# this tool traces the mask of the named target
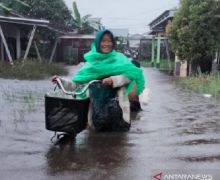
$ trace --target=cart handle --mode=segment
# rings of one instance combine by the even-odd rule
[[[81,91],[81,92],[70,91],[66,91],[60,79],[61,78],[56,78],[57,84],[65,94],[74,96],[83,94],[89,87],[92,83],[99,82],[101,82],[101,80],[93,80],[88,83]]]

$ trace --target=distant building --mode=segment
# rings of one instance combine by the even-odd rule
[[[91,18],[93,17],[89,18],[88,19],[90,26],[94,28],[96,32],[97,31],[104,29],[104,27],[101,22],[101,18]]]
[[[140,47],[140,41],[143,37],[144,39],[144,36],[140,34],[132,34],[134,35],[130,35],[129,38],[129,48],[135,49],[139,49]]]
[[[60,62],[64,62],[70,64],[77,64],[84,61],[84,54],[90,50],[91,43],[93,42],[95,38],[95,33],[96,32],[101,30],[105,28],[104,27],[101,22],[101,18],[95,18],[92,17],[88,18],[89,25],[95,29],[93,30],[95,30],[94,34],[77,34],[77,32],[70,33],[66,33],[66,34],[59,37],[58,43],[56,51],[56,61]]]
[[[149,24],[150,30],[149,34],[152,35],[158,36],[158,35],[162,36],[166,36],[166,29],[169,22],[172,21],[173,18],[175,13],[178,10],[176,9],[170,9],[172,10],[167,10],[165,11],[160,15],[152,21]]]
[[[121,37],[128,38],[129,34],[129,29],[125,28],[110,28],[109,30],[113,33],[115,37]]]
[[[66,35],[59,37],[59,41],[57,46],[56,55],[56,61],[63,62],[65,62],[69,64],[77,64],[84,61],[84,56],[83,58],[84,53],[88,52],[90,49],[91,44],[95,37],[94,35],[90,35],[70,34],[68,35]]]
[[[145,34],[143,34],[143,36],[140,40],[140,49],[139,47],[140,53],[140,59],[151,61],[152,66],[160,67],[160,61],[163,59],[167,59],[169,64],[169,69],[171,72],[171,68],[170,64],[171,59],[175,59],[173,53],[169,50],[166,32],[169,23],[174,17],[174,15],[177,10],[175,9],[170,9],[172,10],[167,10],[153,20],[149,23],[150,31],[149,33]]]
[[[153,35],[155,39],[157,39],[157,52],[156,64],[159,65],[161,56],[166,55],[166,59],[170,60],[168,61],[175,59],[174,67],[172,69],[174,75],[176,76],[180,76],[185,77],[187,74],[187,61],[180,61],[178,57],[176,56],[175,56],[174,52],[170,51],[168,45],[168,41],[166,33],[167,31],[168,24],[173,20],[175,13],[178,10],[176,9],[170,9],[172,10],[167,10],[165,11],[151,22],[150,24],[149,22],[150,30],[151,30],[149,34]],[[152,64],[154,61],[154,56],[153,54],[152,57]],[[154,50],[152,50],[152,52],[154,55]],[[152,44],[154,44],[154,43],[152,40]]]
[[[124,51],[124,49],[128,46],[129,34],[129,29],[125,28],[110,28],[109,30],[112,32],[116,40],[116,49],[119,51]]]
[[[150,60],[151,58],[152,41],[152,35],[147,35],[143,36],[140,40],[140,46],[139,50],[140,54],[140,59],[146,59]]]

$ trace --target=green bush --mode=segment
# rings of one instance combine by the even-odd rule
[[[18,60],[20,61],[15,61],[14,65],[13,66],[11,65],[7,62],[1,62],[0,65],[0,76],[1,78],[12,79],[28,79],[35,80],[44,79],[49,77],[55,74],[62,75],[66,75],[69,73],[63,64],[52,63],[50,64],[46,61],[39,62],[38,60],[34,59],[29,59],[25,61]]]
[[[161,59],[160,61],[160,65],[159,70],[170,70],[169,67],[169,61],[166,59]],[[145,67],[150,67],[155,66],[153,63],[153,66],[151,60],[142,60],[140,61],[142,66]],[[171,60],[171,69],[174,69],[174,60]]]
[[[152,67],[152,65],[151,60],[141,60],[140,62],[141,66],[146,67]]]

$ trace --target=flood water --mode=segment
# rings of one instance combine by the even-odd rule
[[[175,84],[172,77],[153,69],[143,69],[147,80],[147,86],[150,90],[150,98],[148,104],[142,107],[143,111],[137,114],[132,114],[132,126],[129,132],[125,133],[96,133],[86,130],[76,136],[76,140],[61,143],[56,145],[49,140],[54,133],[45,129],[44,104],[44,94],[48,91],[53,89],[52,83],[48,80],[38,81],[0,80],[0,179],[6,180],[73,180],[150,180],[152,175],[166,170],[187,171],[200,169],[204,173],[207,171],[217,173],[220,171],[220,102],[211,98],[206,98],[201,95],[182,89]],[[220,173],[215,177],[220,177]]]

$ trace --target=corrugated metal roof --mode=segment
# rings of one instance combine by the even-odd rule
[[[5,16],[0,16],[0,22],[12,23],[17,24],[32,25],[45,26],[45,27],[49,25],[49,21],[47,20],[36,19],[28,18],[15,17]]]
[[[88,35],[76,34],[74,35],[66,35],[58,37],[61,39],[95,39],[95,36],[93,35]]]
[[[149,23],[150,28],[152,28],[156,26],[162,22],[170,18],[174,17],[174,13],[178,10],[174,9],[169,9],[171,10],[167,10],[165,11],[157,17],[152,21]]]

